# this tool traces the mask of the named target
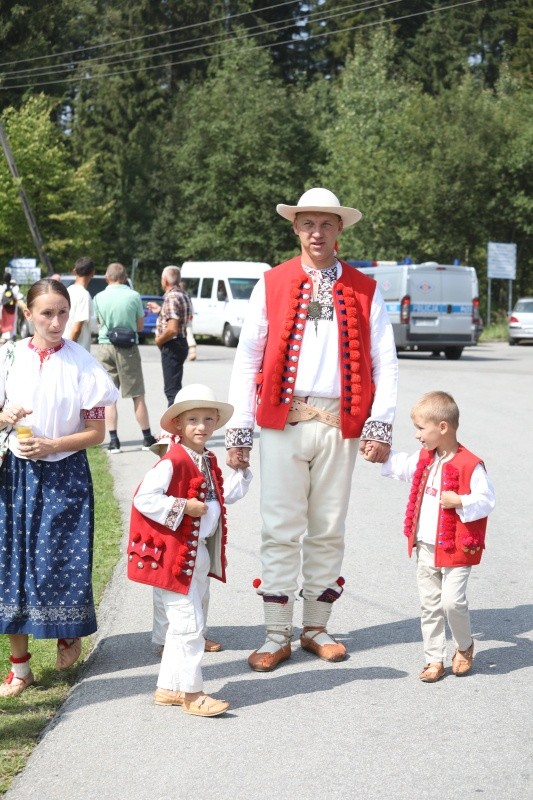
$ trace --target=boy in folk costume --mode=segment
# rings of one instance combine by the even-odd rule
[[[445,392],[435,391],[423,395],[410,412],[416,431],[415,436],[424,449],[412,455],[392,451],[382,468],[382,475],[412,483],[405,519],[404,532],[408,539],[408,554],[416,547],[417,563],[417,579],[422,611],[421,623],[426,663],[418,678],[430,684],[439,680],[445,675],[444,663],[446,648],[445,623],[447,619],[456,648],[452,660],[452,672],[458,677],[470,672],[473,660],[474,642],[472,638],[466,590],[471,567],[480,563],[485,540],[487,517],[495,505],[494,491],[482,461],[457,441],[459,410],[453,398]]]
[[[153,609],[152,642],[155,646],[155,653],[160,657],[162,656],[166,634],[168,627],[168,621],[164,604],[161,600],[160,593],[154,590],[153,597]],[[160,459],[164,456],[173,445],[180,443],[180,439],[179,435],[173,435],[166,432],[164,432],[156,438],[156,442],[150,446],[150,450]],[[203,604],[204,614],[204,651],[211,653],[218,652],[223,649],[221,643],[207,638],[207,617],[209,602],[209,582]],[[226,496],[226,504],[228,501]]]
[[[161,417],[161,428],[181,438],[147,474],[135,494],[131,515],[128,555],[128,578],[153,586],[159,602],[165,606],[168,626],[154,701],[160,705],[182,705],[184,712],[201,716],[217,716],[229,709],[229,703],[207,696],[204,691],[200,664],[204,650],[204,601],[210,576],[226,581],[226,558],[225,553],[227,534],[222,474],[215,457],[205,446],[212,433],[228,421],[233,411],[233,406],[217,401],[211,389],[197,383],[179,391],[174,404]],[[247,470],[232,473],[226,502],[234,502],[246,493],[252,474]]]

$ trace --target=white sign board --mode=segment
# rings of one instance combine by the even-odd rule
[[[37,266],[37,258],[14,258],[10,260],[8,270],[11,274],[12,278],[19,284],[23,284],[28,285],[33,283],[40,279],[41,275],[41,270]]]
[[[516,279],[516,244],[512,243],[504,243],[488,242],[488,254],[487,267],[489,279],[498,278],[512,280]]]

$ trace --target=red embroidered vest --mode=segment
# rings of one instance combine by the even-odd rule
[[[185,515],[175,532],[163,525],[147,518],[132,505],[128,549],[128,579],[183,594],[188,594],[194,570],[197,553],[200,519]],[[204,476],[181,445],[177,444],[171,448],[162,459],[172,461],[173,475],[166,494],[172,496],[190,499],[196,497],[202,501],[205,497],[206,484]],[[206,540],[211,562],[210,576],[225,582],[225,550],[227,538],[226,511],[224,504],[222,475],[214,454],[208,451],[211,472],[221,508],[221,515],[217,532]]]
[[[467,566],[479,564],[484,547],[487,517],[468,523],[463,523],[454,509],[446,509],[440,508],[435,543],[435,567]],[[434,459],[434,451],[422,450],[413,479],[405,516],[404,533],[408,538],[408,554],[410,557],[415,543],[416,532],[420,510],[428,475]],[[471,476],[477,464],[484,464],[479,458],[459,444],[459,449],[450,461],[443,464],[442,471],[441,491],[450,490],[462,495],[470,494]]]
[[[282,430],[285,426],[297,377],[299,358],[312,290],[311,279],[301,267],[301,257],[297,257],[265,273],[266,305],[269,330],[261,370],[256,377],[257,385],[257,423],[262,426]],[[342,272],[332,291],[335,315],[338,328],[340,371],[341,375],[340,396],[341,431],[343,438],[358,438],[370,413],[374,393],[370,351],[370,313],[376,282],[342,261]]]

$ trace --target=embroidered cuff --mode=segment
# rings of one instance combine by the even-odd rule
[[[367,440],[380,441],[390,445],[392,444],[392,424],[370,419],[365,422],[360,438],[363,440]]]
[[[175,498],[173,505],[163,523],[165,526],[171,530],[176,530],[183,516],[186,503],[186,499],[182,498]]]
[[[225,445],[226,449],[237,447],[243,447],[252,448],[253,444],[253,428],[235,428],[233,429],[227,429],[225,435]]]
[[[85,408],[83,411],[83,418],[91,420],[105,420],[105,407],[103,406],[101,407],[95,407],[92,409],[86,410]]]

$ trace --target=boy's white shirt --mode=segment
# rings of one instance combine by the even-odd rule
[[[495,506],[495,495],[493,486],[483,466],[479,463],[474,469],[471,479],[470,494],[459,496],[463,507],[455,509],[460,519],[464,523],[471,522],[488,516]],[[417,531],[417,540],[434,545],[437,526],[440,503],[442,468],[435,474],[438,464],[438,458],[436,454],[425,486],[431,486],[434,478],[434,487],[437,491],[435,496],[425,494],[421,506]],[[419,459],[419,452],[412,454],[391,450],[388,460],[382,466],[381,472],[382,476],[408,482],[412,481]]]
[[[162,460],[146,474],[133,500],[134,505],[138,511],[148,518],[165,526],[172,530],[176,530],[183,519],[185,506],[186,498],[177,498],[167,494],[173,473],[173,466],[171,460]],[[232,470],[230,474],[224,478],[224,499],[226,504],[232,504],[246,495],[253,476],[250,469],[243,470]],[[207,501],[208,512],[200,518],[200,527],[199,534],[201,538],[206,538],[214,533],[220,516],[220,505],[218,500]],[[169,525],[169,515],[172,510],[172,525]],[[181,508],[176,508],[176,500],[180,501]]]

